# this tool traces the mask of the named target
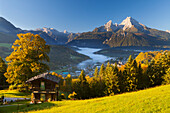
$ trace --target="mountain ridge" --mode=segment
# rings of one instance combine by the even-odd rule
[[[0,17],[0,32],[12,34],[18,32],[22,31],[21,30],[20,28],[16,28],[13,24],[5,19],[6,18]]]
[[[4,35],[7,34],[7,39],[9,35],[16,38],[16,34],[21,33],[25,33],[30,32],[34,34],[38,34],[43,38],[46,40],[47,44],[56,45],[67,45],[71,46],[75,44],[81,46],[81,44],[88,47],[90,43],[91,44],[94,45],[90,47],[99,47],[99,44],[101,47],[105,47],[109,45],[110,47],[125,46],[170,46],[170,33],[167,33],[169,32],[150,28],[145,25],[140,23],[131,17],[128,17],[125,19],[119,24],[115,23],[113,24],[112,20],[109,21],[105,24],[101,26],[94,29],[93,31],[81,33],[70,33],[65,30],[65,31],[61,32],[53,28],[45,28],[47,27],[40,28],[33,30],[23,30],[19,28],[17,28],[11,23],[2,17],[0,17],[0,33]],[[1,40],[1,43],[3,43],[3,40]],[[94,40],[91,43],[90,40]]]
[[[123,20],[120,24],[115,23],[114,25],[112,22],[112,20],[110,20],[105,24],[101,26],[96,28],[91,32],[82,33],[81,35],[74,38],[74,44],[75,43],[79,45],[81,45],[81,43],[77,43],[76,42],[75,40],[79,40],[77,41],[80,42],[80,39],[84,39],[83,40],[91,38],[92,39],[96,39],[100,40],[101,38],[105,41],[103,41],[98,45],[103,44],[111,46],[109,47],[127,46],[153,46],[158,47],[156,46],[163,47],[170,47],[170,34],[167,32],[155,29],[150,28],[145,25],[141,23],[140,23],[131,17],[127,17],[127,18]],[[108,37],[104,35],[103,37],[100,37],[101,34],[109,34],[109,32],[112,32],[112,36]],[[83,45],[89,45],[83,43]],[[99,34],[98,35],[98,36],[95,35]],[[73,45],[72,43],[71,45]]]

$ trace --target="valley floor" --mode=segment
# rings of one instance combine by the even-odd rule
[[[146,112],[144,113],[159,112],[166,113],[170,112],[170,85],[164,85],[166,86],[161,86],[144,90],[139,91],[135,92],[126,93],[118,95],[92,99],[82,100],[68,100],[45,103],[26,106],[28,105],[23,105],[19,106],[19,112],[27,112],[46,113],[95,113],[111,113],[115,112],[128,113],[137,113]],[[3,113],[13,112],[17,112],[17,106],[7,106],[5,107],[0,107],[0,112]]]

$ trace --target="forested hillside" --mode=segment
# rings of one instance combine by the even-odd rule
[[[140,54],[136,57],[136,61],[140,63],[143,63],[148,65],[149,63],[150,62],[155,59],[156,60],[158,60],[160,56],[161,56],[163,51],[150,51],[148,52],[144,52],[138,53]],[[170,53],[170,52],[164,51],[167,52],[169,55]]]
[[[84,55],[80,54],[77,52],[67,47],[59,45],[58,46],[56,45],[51,45],[50,48],[49,59],[50,57],[49,67],[50,65],[50,70],[55,70],[59,69],[64,66],[70,66],[70,67],[77,64],[82,61],[89,59],[89,57]]]
[[[93,77],[86,75],[85,74],[84,70],[81,71],[81,73],[77,79],[73,79],[69,74],[66,78],[62,78],[64,82],[63,81],[64,84],[60,86],[60,90],[64,92],[70,92],[68,93],[74,92],[76,93],[71,95],[75,98],[82,99],[98,97],[109,95],[113,95],[122,93],[127,92],[135,91],[147,88],[152,87],[158,86],[164,84],[169,84],[170,82],[169,68],[170,66],[170,51],[161,51],[157,52],[154,52],[156,56],[153,56],[151,61],[146,64],[142,62],[138,61],[138,57],[140,57],[140,55],[135,59],[134,59],[130,56],[126,63],[120,67],[117,66],[117,63],[113,64],[111,64],[108,62],[106,66],[102,64],[100,68],[96,67],[95,71],[94,72]],[[144,59],[147,57],[144,57],[140,59]],[[54,75],[58,75],[54,73]]]

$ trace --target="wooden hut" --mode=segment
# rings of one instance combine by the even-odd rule
[[[58,90],[60,78],[54,75],[52,75],[47,72],[48,73],[44,73],[33,77],[26,81],[26,83],[31,84],[31,92],[32,90],[34,100],[42,100],[46,101],[50,99],[51,100],[57,100],[58,96]]]

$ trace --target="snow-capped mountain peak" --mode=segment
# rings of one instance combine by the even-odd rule
[[[127,18],[123,20],[120,24],[114,23],[112,23],[112,20],[110,20],[105,24],[104,25],[99,27],[95,29],[94,28],[94,32],[105,32],[110,31],[115,32],[121,29],[124,31],[127,30],[133,32],[147,32],[148,27],[147,27],[144,25],[140,23],[131,17],[127,17]],[[130,28],[132,29],[129,29]]]
[[[115,26],[118,26],[117,22],[116,24],[115,22]]]
[[[107,22],[104,26],[107,31],[109,31],[109,29],[113,27],[113,25],[112,20],[111,20]]]
[[[126,30],[127,28],[131,28],[133,25],[138,28],[139,26],[140,28],[144,25],[142,25],[137,21],[131,17],[128,17],[119,24],[122,25],[123,25],[123,30]]]
[[[130,24],[138,24],[140,23],[131,17],[128,17],[122,21],[121,24],[121,25]]]
[[[170,30],[166,30],[166,32],[170,33]]]
[[[58,33],[60,32],[53,28],[42,27],[44,28],[39,28],[34,31],[42,31],[48,34],[51,33]]]
[[[113,25],[112,20],[110,20],[104,25],[107,29],[107,27],[111,27]]]
[[[65,29],[63,33],[65,34],[69,34],[70,33],[66,30]]]
[[[112,21],[113,20],[108,21],[104,26],[104,28],[108,31],[110,31],[112,28],[113,31],[119,28],[119,25],[117,23],[113,24]]]
[[[66,30],[63,32],[61,32],[53,28],[52,28],[42,27],[44,28],[39,28],[34,31],[40,31],[44,32],[56,41],[59,43],[57,44],[64,44],[68,41],[68,37],[69,33],[68,34]],[[67,33],[64,33],[65,32]]]

